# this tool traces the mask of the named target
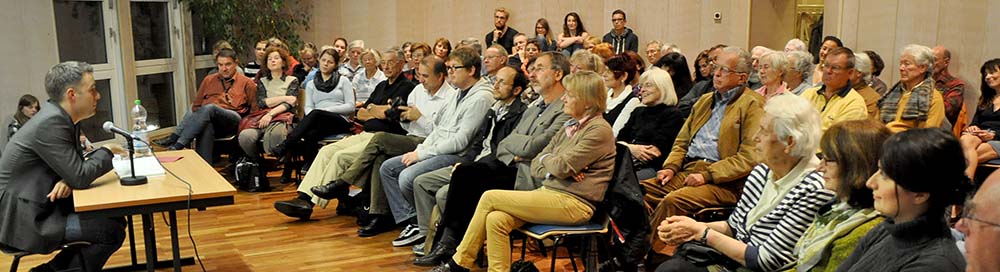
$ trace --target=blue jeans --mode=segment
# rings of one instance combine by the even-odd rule
[[[391,211],[396,223],[401,223],[416,216],[414,201],[414,190],[413,184],[416,177],[422,174],[450,166],[460,161],[461,157],[454,155],[440,155],[429,158],[413,164],[409,166],[404,165],[402,161],[402,155],[396,156],[384,161],[379,170],[381,177],[382,187],[390,206]]]

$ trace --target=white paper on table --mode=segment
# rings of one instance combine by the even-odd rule
[[[160,176],[165,174],[165,169],[160,164],[155,156],[143,156],[145,157],[135,158],[135,162],[136,176],[144,176],[148,177],[155,176]],[[119,177],[124,177],[131,176],[131,167],[128,158],[116,159],[118,158],[112,160],[115,171]]]

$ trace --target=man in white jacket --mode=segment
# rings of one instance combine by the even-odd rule
[[[413,181],[419,175],[451,165],[458,162],[485,115],[494,101],[491,86],[480,76],[481,58],[476,50],[469,48],[459,48],[451,53],[446,63],[449,82],[460,91],[443,106],[435,122],[434,130],[414,151],[386,160],[380,168],[382,187],[389,202],[392,214],[396,224],[409,223],[393,244],[408,245],[421,242],[424,238],[417,227],[413,189]]]

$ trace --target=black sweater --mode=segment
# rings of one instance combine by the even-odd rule
[[[853,253],[838,267],[837,271],[933,271],[937,272],[958,271],[964,271],[966,264],[963,256],[957,247],[943,216],[939,213],[930,216],[926,213],[913,221],[897,224],[892,219],[888,219],[881,223],[860,239]]]
[[[677,106],[668,106],[663,104],[653,106],[639,107],[634,110],[624,127],[620,130],[616,140],[631,144],[652,145],[657,147],[660,151],[662,155],[647,163],[642,167],[651,167],[659,169],[670,152],[676,137],[684,123],[684,118]]]

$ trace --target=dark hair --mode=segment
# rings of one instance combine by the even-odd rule
[[[693,65],[694,71],[694,82],[698,82],[710,79],[707,77],[702,75],[701,72],[699,64],[700,61],[704,60],[706,63],[709,62],[708,55],[709,50],[705,50],[701,52],[700,52],[696,58]]]
[[[407,41],[403,43],[400,47],[400,48],[405,50],[407,47],[411,47],[413,44],[413,42]]]
[[[846,47],[838,47],[829,50],[826,56],[828,60],[831,56],[843,55],[847,55],[847,67],[846,68],[850,69],[855,67],[855,59],[854,52],[850,49]]]
[[[543,51],[542,50],[542,48],[537,39],[528,39],[525,45],[525,49],[528,45],[535,45],[535,47],[539,49],[539,52]]]
[[[514,70],[515,71],[515,75],[513,79],[512,86],[512,88],[515,88],[520,87],[522,90],[522,92],[527,89],[528,82],[528,78],[527,77],[520,69],[508,66],[502,67],[504,68],[509,68]]]
[[[629,56],[636,63],[637,67],[636,76],[635,78],[638,78],[641,74],[645,72],[645,69],[646,65],[642,58],[637,52],[629,50],[627,50],[622,53]]]
[[[981,75],[981,93],[979,105],[979,109],[985,109],[988,107],[992,107],[992,100],[997,95],[997,91],[989,86],[985,79],[987,74],[996,72],[996,71],[1000,70],[1000,58],[995,58],[985,62],[981,67],[980,71]]]
[[[229,48],[223,48],[219,50],[219,51],[215,56],[214,60],[216,60],[217,61],[219,57],[226,58],[231,58],[234,62],[238,62],[238,57],[236,53],[233,49]]]
[[[430,67],[432,71],[431,72],[435,75],[447,74],[447,68],[444,60],[437,56],[432,54],[427,56],[420,60],[420,65],[424,65]]]
[[[563,35],[567,37],[572,37],[570,36],[570,31],[567,25],[568,19],[571,15],[574,17],[577,23],[576,35],[578,36],[583,35],[580,33],[586,32],[584,25],[581,20],[579,15],[575,12],[571,12],[567,14],[566,14],[564,18],[563,33]]]
[[[865,185],[867,181],[878,169],[878,161],[881,155],[881,147],[886,139],[890,137],[891,133],[886,126],[880,123],[865,119],[840,122],[833,125],[824,133],[820,141],[820,149],[824,157],[829,161],[836,161],[839,171],[839,182],[836,189],[838,198],[855,209],[873,208],[872,190]]]
[[[636,76],[637,70],[637,65],[635,61],[629,56],[625,54],[619,54],[605,61],[606,66],[616,79],[625,76],[625,84],[630,84]]]
[[[473,77],[478,80],[481,76],[482,61],[478,51],[471,47],[459,47],[450,53],[448,58],[452,60],[457,60],[463,66],[467,69],[474,70]]]
[[[825,38],[824,36],[823,43],[824,43],[827,41],[832,41],[836,43],[838,47],[842,47],[844,46],[841,40],[838,38],[834,36],[826,36]]]
[[[686,59],[683,55],[676,52],[671,52],[661,57],[654,65],[666,71],[672,71],[671,79],[677,93],[687,93],[693,85],[692,80],[690,76],[691,72],[688,68]]]
[[[323,50],[317,57],[317,59],[322,58],[323,55],[331,55],[335,62],[335,66],[340,64],[341,55],[338,51],[332,48],[330,48]]]
[[[347,45],[348,47],[348,42],[345,38],[341,37],[339,37],[335,39],[334,44],[335,45],[337,41],[342,41],[344,44],[346,49]]]
[[[924,213],[933,219],[942,216],[946,206],[962,203],[971,187],[971,182],[964,172],[966,167],[966,161],[961,144],[952,134],[938,128],[917,128],[898,133],[890,137],[881,148],[882,152],[880,160],[880,167],[883,173],[895,182],[899,186],[911,192],[929,193],[928,210]]]
[[[612,16],[619,14],[623,16],[623,20],[624,18],[627,22],[627,18],[625,12],[620,9],[616,9],[616,10],[612,12]]]
[[[40,106],[38,99],[34,96],[30,94],[26,94],[21,96],[19,100],[17,110],[14,116],[17,121],[22,125],[31,118],[27,116],[22,112],[22,108],[26,107],[30,107],[34,104],[39,104],[38,107]]]
[[[288,68],[289,62],[289,55],[288,50],[284,48],[279,46],[268,46],[265,51],[265,62],[270,55],[275,52],[278,52],[283,62],[281,71],[284,75]],[[268,71],[264,75],[267,79],[272,80],[272,73],[265,63],[261,68],[262,71]]]
[[[874,51],[868,50],[863,51],[868,55],[871,60],[872,64],[872,71],[871,76],[879,76],[885,67],[884,60]]]

